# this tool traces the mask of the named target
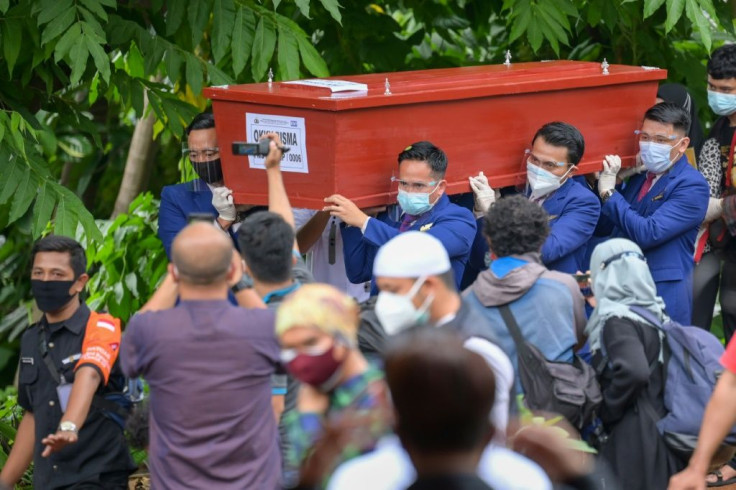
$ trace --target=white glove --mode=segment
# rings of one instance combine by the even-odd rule
[[[491,206],[496,202],[496,193],[489,184],[486,176],[481,171],[477,177],[469,177],[470,186],[474,194],[475,204],[475,209],[480,212],[486,213]]]
[[[226,221],[234,222],[237,215],[232,195],[232,191],[226,187],[217,187],[212,190],[213,194],[212,203],[218,212],[220,218]]]
[[[603,195],[606,192],[615,189],[617,175],[621,167],[621,158],[617,155],[606,155],[603,164],[603,169],[599,176],[598,185],[598,189],[599,195]]]

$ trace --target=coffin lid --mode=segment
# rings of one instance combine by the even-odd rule
[[[327,89],[290,85],[279,82],[211,87],[204,89],[204,95],[214,100],[241,102],[332,111],[465,99],[498,95],[518,94],[641,82],[666,78],[666,71],[658,68],[621,65],[609,65],[609,75],[603,75],[600,62],[557,61],[522,63],[513,63],[509,66],[501,65],[492,65],[347,76],[329,77],[334,80],[344,80],[367,84],[369,90],[361,92],[340,92],[333,94]],[[391,95],[385,95],[385,81],[387,77],[390,84]]]

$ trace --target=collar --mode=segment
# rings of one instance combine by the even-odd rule
[[[263,303],[269,304],[274,298],[286,296],[300,287],[302,285],[298,281],[294,281],[294,283],[284,288],[278,289],[266,294],[263,298]]]
[[[456,319],[458,312],[452,312],[439,319],[435,324],[434,326],[438,328],[446,325]]]
[[[49,325],[45,313],[39,323],[42,328],[48,328],[50,333],[55,333],[62,328],[65,328],[75,334],[80,334],[85,328],[90,315],[90,311],[87,305],[83,301],[79,307],[71,317],[61,322]]]
[[[519,256],[507,256],[505,257],[498,258],[491,263],[490,268],[493,273],[496,277],[502,278],[504,277],[513,270],[522,266],[528,263],[528,260]]]

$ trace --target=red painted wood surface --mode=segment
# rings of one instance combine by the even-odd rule
[[[599,170],[604,154],[620,154],[626,166],[632,164],[638,149],[633,131],[640,126],[643,113],[655,102],[658,81],[667,78],[664,70],[611,64],[608,75],[602,75],[599,63],[564,61],[553,61],[431,70],[339,77],[334,78],[368,84],[368,92],[330,95],[328,90],[288,86],[279,82],[208,88],[204,92],[212,101],[226,185],[233,189],[236,202],[262,204],[267,202],[266,178],[263,170],[249,168],[247,158],[233,156],[230,150],[232,141],[246,141],[246,113],[305,117],[309,174],[283,173],[293,206],[321,208],[323,197],[339,192],[363,207],[395,202],[396,188],[390,184],[390,176],[398,175],[397,154],[414,141],[430,140],[448,154],[448,193],[469,192],[468,177],[483,170],[494,187],[517,184],[524,176],[523,155],[537,129],[548,121],[565,121],[578,127],[585,137],[586,149],[578,174]],[[390,81],[391,95],[384,95],[386,76]]]

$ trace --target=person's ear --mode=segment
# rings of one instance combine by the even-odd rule
[[[686,136],[685,136],[679,144],[678,147],[678,152],[682,154],[686,153],[688,146],[689,148],[690,138]]]
[[[88,274],[84,273],[77,278],[70,288],[69,293],[73,295],[80,293],[84,288],[89,280]]]
[[[169,275],[171,276],[175,283],[179,283],[179,276],[177,267],[172,263],[169,263],[167,268],[168,270]]]

